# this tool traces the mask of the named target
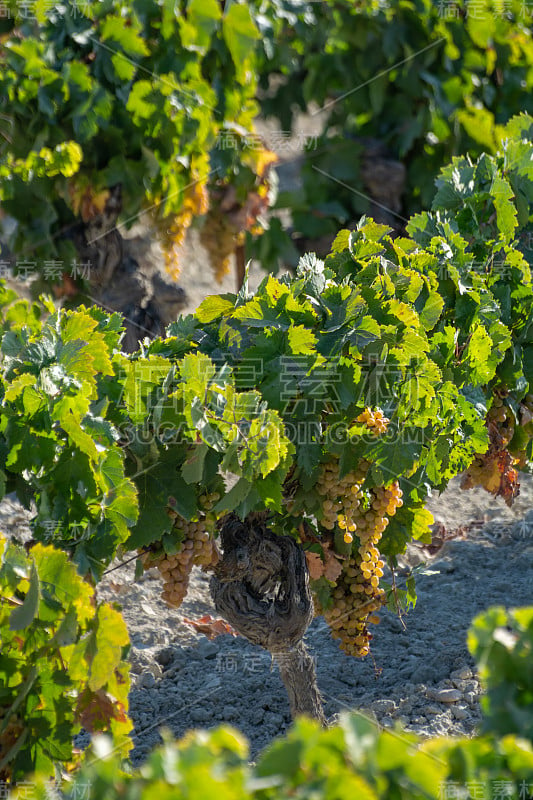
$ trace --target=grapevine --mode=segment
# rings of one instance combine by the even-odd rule
[[[176,278],[178,251],[193,220],[204,215],[208,208],[207,178],[215,172],[221,180],[232,181],[239,168],[251,160],[242,147],[230,149],[222,159],[215,145],[222,125],[240,130],[242,139],[252,133],[257,79],[254,68],[261,42],[253,8],[245,4],[235,12],[217,2],[178,5],[172,14],[154,0],[138,5],[111,0],[104,10],[99,3],[89,3],[81,13],[69,3],[45,10],[30,22],[16,12],[16,3],[7,19],[3,19],[0,81],[2,98],[24,96],[26,102],[13,104],[9,118],[10,136],[0,134],[0,186],[2,210],[19,222],[8,244],[12,252],[31,250],[38,265],[50,259],[71,260],[77,247],[79,260],[87,261],[83,244],[90,239],[104,247],[103,236],[96,240],[86,223],[103,214],[109,194],[118,186],[126,225],[147,209],[152,209],[156,229],[162,240],[167,270]],[[27,207],[38,208],[43,227],[37,233],[26,217]],[[62,233],[72,228],[73,218],[84,235],[72,240]],[[25,52],[17,55],[10,46],[26,40]],[[190,30],[201,30],[200,40],[192,46]],[[50,82],[41,86],[39,74],[46,68]],[[89,36],[95,47],[90,53],[82,36]],[[145,78],[151,73],[161,76],[151,84]],[[37,142],[31,128],[34,123],[41,133]],[[143,68],[137,68],[135,56],[143,58]],[[36,73],[28,71],[29,63],[35,64]],[[115,50],[120,54],[113,60],[109,54]],[[241,185],[243,202],[247,187]],[[57,104],[56,93],[65,100]],[[15,171],[21,178],[12,181]],[[64,31],[72,33],[65,41]]]
[[[354,230],[340,232],[325,263],[311,253],[301,260],[296,275],[267,276],[256,290],[205,298],[194,314],[170,323],[166,338],[146,343],[137,353],[119,354],[120,321],[95,308],[59,313],[52,307],[18,302],[4,289],[0,444],[5,452],[3,470],[7,491],[22,490],[35,500],[34,535],[37,540],[50,536],[69,552],[79,571],[97,580],[117,551],[148,549],[145,564],[157,564],[164,578],[164,600],[177,606],[185,595],[192,565],[210,567],[218,555],[214,546],[216,515],[225,516],[220,528],[225,564],[209,580],[215,604],[240,633],[274,653],[306,654],[302,638],[313,614],[312,592],[344,651],[363,657],[369,652],[372,626],[385,599],[381,581],[387,558],[392,564],[412,538],[427,541],[433,516],[423,507],[431,487],[440,491],[479,457],[479,472],[491,461],[491,489],[512,500],[520,449],[531,464],[533,349],[530,332],[533,291],[527,256],[515,247],[514,203],[501,199],[503,189],[511,196],[504,165],[516,162],[533,205],[533,183],[526,180],[533,120],[525,117],[513,122],[504,154],[471,165],[458,159],[442,177],[443,187],[452,182],[458,195],[474,182],[463,214],[486,215],[489,237],[471,245],[463,235],[471,223],[458,216],[459,232],[453,226],[453,209],[416,218],[407,226],[412,239],[392,240],[386,226],[365,220]],[[284,666],[282,674],[294,708],[310,708],[322,719],[314,672],[306,656],[293,675]],[[210,195],[236,231],[245,229],[246,204],[233,185],[224,196]],[[470,259],[493,256],[495,236],[509,267],[508,288],[500,275],[469,270]],[[499,182],[487,201],[487,169]],[[73,498],[73,469],[79,490]],[[386,402],[386,416],[376,405]],[[463,178],[456,186],[455,168]]]

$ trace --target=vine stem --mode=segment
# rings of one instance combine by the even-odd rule
[[[325,724],[326,720],[318,687],[314,662],[302,639],[313,617],[313,610],[306,559],[302,549],[291,537],[278,535],[268,528],[265,515],[250,514],[244,522],[232,513],[221,524],[223,555],[210,582],[210,590],[216,609],[235,630],[251,642],[269,651],[278,665],[281,677],[286,689],[293,718],[303,713]]]

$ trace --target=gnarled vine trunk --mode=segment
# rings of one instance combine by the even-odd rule
[[[227,516],[221,526],[223,557],[217,566],[210,583],[211,594],[218,612],[242,635],[252,642],[268,650],[278,664],[281,676],[288,694],[292,715],[305,714],[326,723],[316,679],[314,663],[303,641],[303,637],[313,617],[313,609],[306,560],[302,549],[292,538],[272,533],[267,526],[264,514],[250,514],[243,523],[235,514]]]
[[[163,334],[167,325],[175,319],[186,304],[186,295],[182,288],[164,279],[158,272],[138,262],[138,255],[130,242],[122,238],[117,222],[122,207],[120,185],[111,190],[103,212],[78,225],[68,234],[75,246],[86,277],[91,287],[90,300],[108,311],[114,311],[123,314],[126,332],[121,348],[126,352],[132,352],[138,349],[139,342],[147,337],[152,338]]]

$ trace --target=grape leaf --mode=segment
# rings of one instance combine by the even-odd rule
[[[39,576],[34,562],[32,563],[30,577],[30,585],[22,605],[14,609],[11,613],[9,619],[9,628],[13,631],[22,630],[30,626],[38,612],[41,594]]]

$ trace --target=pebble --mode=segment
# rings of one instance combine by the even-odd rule
[[[413,702],[411,698],[407,697],[400,700],[399,705],[399,710],[403,713],[408,713],[412,711],[413,706]]]
[[[421,725],[412,725],[409,730],[414,733],[422,739],[427,739],[431,737],[431,733],[426,728]],[[424,721],[424,725],[427,723]]]
[[[140,727],[145,728],[150,727],[153,723],[153,718],[151,714],[143,713],[142,712],[139,716],[140,723]]]
[[[282,715],[277,713],[269,712],[266,718],[266,722],[275,727],[276,728],[280,728],[284,723],[284,719]]]
[[[156,659],[159,664],[163,666],[168,666],[174,659],[174,648],[170,647],[165,647],[156,654]]]
[[[462,706],[454,706],[452,709],[452,713],[455,719],[460,720],[466,719],[469,715],[468,709]]]
[[[396,705],[394,701],[389,699],[378,699],[371,704],[371,708],[378,714],[389,714],[393,713],[396,709]]]
[[[154,676],[151,671],[145,671],[141,676],[138,684],[144,688],[149,689],[154,688],[156,684],[156,680]]]
[[[422,681],[426,681],[431,682],[437,680],[439,676],[435,668],[429,664],[421,664],[414,672],[413,670],[412,676],[415,680]]]
[[[254,711],[252,719],[254,725],[261,725],[264,719],[264,711],[262,708],[258,708]]]
[[[428,705],[423,707],[422,711],[423,711],[424,715],[428,716],[429,715],[436,715],[441,713],[442,709],[436,706],[432,705]]]
[[[381,622],[392,631],[398,633],[403,632],[403,627],[399,619],[395,616],[385,616]]]
[[[136,633],[131,636],[131,643],[132,647],[140,650],[144,650],[153,647],[153,646],[161,643],[162,636],[157,630],[147,631],[144,628],[142,632]]]
[[[205,681],[203,688],[205,692],[210,692],[215,689],[219,688],[221,685],[221,678],[217,675],[213,675],[208,677]]]
[[[478,695],[474,692],[468,692],[464,694],[464,697],[467,703],[471,706],[475,705],[477,703]]]
[[[200,723],[200,724],[208,722],[211,718],[211,714],[205,708],[199,707],[195,707],[191,709],[190,714],[191,719],[196,723]]]
[[[444,688],[446,689],[432,690],[428,690],[428,696],[432,699],[438,702],[445,703],[454,703],[462,699],[462,693],[457,689],[452,689]]]
[[[432,565],[432,570],[438,571],[442,573],[453,573],[455,570],[455,564],[451,561],[450,557],[446,557],[435,561]]]
[[[394,724],[393,720],[389,717],[384,717],[380,722],[381,726],[384,728],[393,728]]]
[[[450,674],[450,679],[453,681],[464,681],[472,678],[473,674],[471,669],[465,666],[455,670]]]
[[[216,643],[212,641],[205,639],[198,644],[198,654],[202,657],[209,660],[214,659],[219,651],[219,649]]]
[[[468,685],[467,681],[458,679],[453,679],[452,683],[454,687],[462,692],[464,692],[466,688]]]

